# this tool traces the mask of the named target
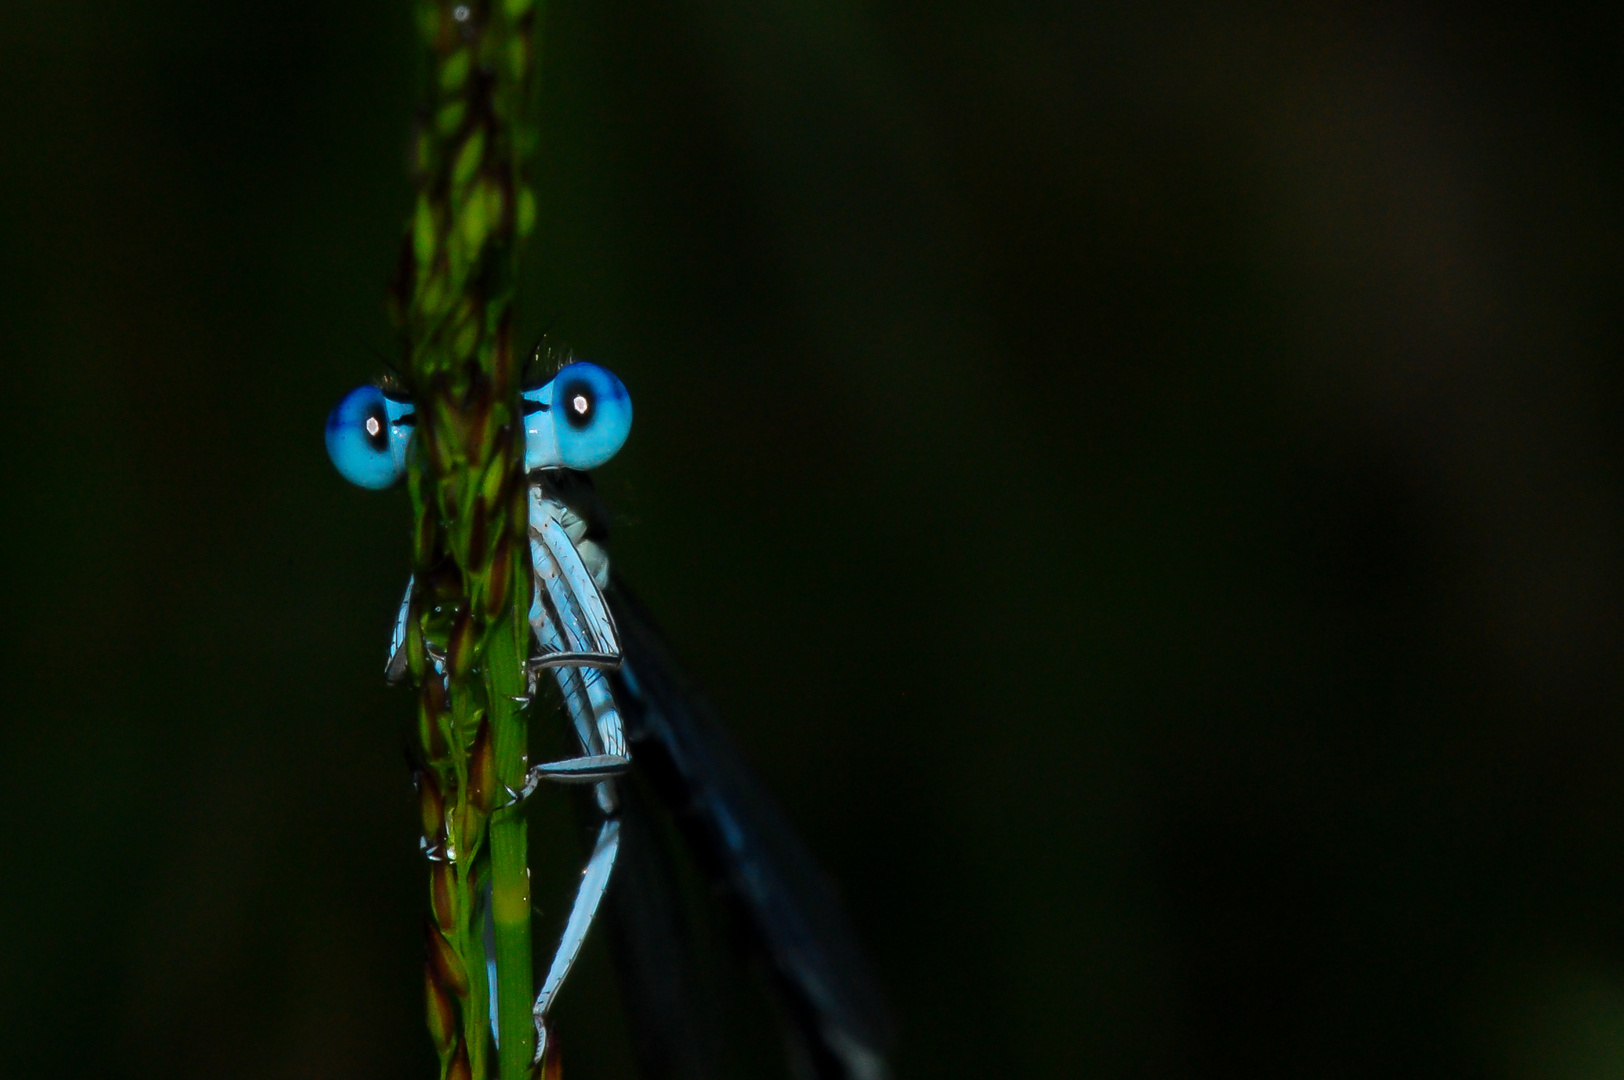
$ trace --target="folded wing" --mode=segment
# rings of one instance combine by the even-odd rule
[[[886,1005],[831,885],[719,724],[713,710],[673,660],[644,608],[617,578],[607,593],[621,637],[624,665],[613,679],[634,761],[671,808],[703,867],[736,901],[751,935],[768,962],[786,1004],[802,1058],[819,1080],[877,1080],[889,1075],[883,1053],[891,1035]]]

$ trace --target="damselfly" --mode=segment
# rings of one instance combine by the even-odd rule
[[[864,1080],[886,1076],[887,1011],[832,888],[792,828],[745,764],[708,705],[675,663],[645,609],[608,566],[606,518],[586,471],[611,459],[626,441],[632,418],[631,400],[619,378],[598,365],[575,361],[523,395],[533,593],[528,669],[531,682],[550,670],[582,751],[579,756],[535,766],[515,798],[525,798],[542,783],[589,784],[600,823],[571,911],[533,1007],[539,1048],[546,1044],[548,1015],[614,879],[626,902],[613,906],[617,918],[633,922],[616,934],[617,944],[644,952],[619,966],[654,987],[628,987],[628,996],[646,1003],[632,1021],[660,1029],[642,1041],[646,1066],[661,1076],[705,1071],[686,1051],[679,958],[656,945],[654,925],[674,917],[634,831],[624,773],[635,767],[670,810],[700,864],[732,898],[748,941],[764,958],[784,1006],[792,1053],[801,1071],[830,1080]],[[330,456],[345,478],[366,488],[388,488],[403,476],[415,421],[414,404],[401,393],[369,384],[347,394],[329,417],[326,435]],[[386,672],[392,681],[405,675],[403,648],[412,593],[410,582],[395,625]]]

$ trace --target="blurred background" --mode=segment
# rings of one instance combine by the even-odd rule
[[[1615,5],[1036,3],[555,0],[547,14],[542,216],[520,301],[522,340],[547,330],[621,375],[637,401],[632,441],[598,479],[616,514],[615,565],[639,588],[841,890],[896,1006],[898,1076],[1624,1078],[1624,475],[1624,13]],[[0,49],[0,351],[5,373],[6,602],[0,804],[11,854],[0,876],[0,1012],[14,1032],[0,1070],[11,1076],[428,1078],[434,1067],[421,1016],[422,867],[402,745],[413,705],[380,678],[387,632],[407,569],[406,497],[347,488],[327,463],[320,432],[329,406],[391,358],[382,300],[408,202],[403,168],[417,57],[404,0],[318,3],[68,0],[8,7]],[[629,1068],[611,969],[598,940],[559,1004],[569,1078],[623,1077]],[[581,856],[565,802],[536,810],[543,918],[557,918]]]

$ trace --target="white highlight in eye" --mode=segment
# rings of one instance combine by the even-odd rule
[[[366,431],[369,437],[377,437],[381,429],[380,421],[375,417],[368,417],[365,424]]]
[[[469,19],[471,12],[469,7],[465,5],[457,5],[452,12],[454,20],[458,22],[465,22]]]
[[[582,394],[577,394],[571,400],[571,405],[577,414],[584,416],[588,411],[590,404],[586,396]]]

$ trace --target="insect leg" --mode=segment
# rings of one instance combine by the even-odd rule
[[[405,646],[407,634],[408,621],[411,616],[411,603],[415,581],[415,574],[408,578],[407,586],[392,630],[389,654],[385,669],[386,683],[397,684],[407,679],[409,662]],[[429,661],[437,675],[443,680],[445,676],[444,653],[425,641],[425,650]]]
[[[533,1006],[533,1015],[537,1033],[537,1061],[541,1058],[547,1039],[546,1018],[552,1001],[576,959],[608,884],[619,845],[619,821],[611,819],[602,823],[593,853],[583,873],[583,878],[551,965]]]
[[[532,505],[530,541],[534,587],[528,618],[538,638],[539,651],[531,666],[581,665],[614,668],[620,665],[619,636],[597,584],[583,564],[579,553],[554,519]],[[551,635],[543,633],[544,624],[551,625]]]
[[[411,575],[409,579],[394,625],[385,672],[386,681],[391,684],[399,683],[407,676],[407,656],[404,648],[412,594],[416,575]]]
[[[594,779],[593,768],[604,774],[600,763],[613,762],[615,771],[623,770],[629,763],[620,715],[608,683],[601,672],[591,668],[556,667],[554,673],[584,753],[583,757],[536,767],[527,777],[526,788],[531,790],[543,779],[581,782]],[[611,780],[598,779],[595,793],[598,806],[605,816],[553,960],[532,1008],[537,1032],[537,1061],[545,1049],[547,1037],[546,1019],[550,1004],[574,963],[608,885],[619,845],[618,803]]]
[[[537,765],[528,772],[522,790],[513,793],[516,802],[527,798],[544,781],[578,784],[599,782],[625,771],[630,763],[620,715],[608,683],[599,669],[558,665],[553,671],[583,750],[582,756]],[[542,649],[556,648],[561,638],[552,620],[543,619],[534,627]],[[605,793],[600,792],[599,801],[604,803]]]

